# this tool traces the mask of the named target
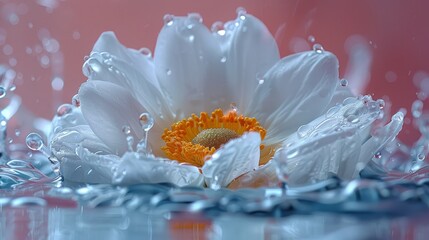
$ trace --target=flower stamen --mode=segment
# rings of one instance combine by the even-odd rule
[[[180,162],[202,167],[206,159],[222,146],[232,139],[240,137],[244,132],[259,132],[262,140],[266,136],[266,131],[255,118],[244,117],[243,115],[238,115],[236,111],[231,111],[225,114],[221,109],[217,109],[209,115],[207,112],[201,112],[200,116],[193,114],[187,119],[182,120],[173,124],[170,129],[165,129],[162,138],[167,144],[161,148],[169,158],[176,160]],[[260,149],[264,149],[263,144]]]

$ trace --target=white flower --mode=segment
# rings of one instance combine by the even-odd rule
[[[207,186],[214,188],[229,186],[235,187],[269,185],[277,182],[274,165],[270,160],[275,150],[284,145],[275,157],[282,175],[286,172],[292,176],[290,164],[284,164],[283,155],[289,155],[291,142],[297,146],[305,145],[301,151],[308,150],[309,138],[297,138],[295,133],[300,126],[308,124],[312,130],[323,129],[323,134],[310,136],[325,136],[328,141],[318,145],[315,150],[327,145],[331,150],[347,143],[334,130],[340,125],[332,122],[320,125],[326,111],[351,93],[346,88],[339,86],[337,58],[332,54],[324,51],[312,51],[295,54],[281,59],[274,39],[261,21],[241,11],[236,20],[226,23],[223,28],[218,26],[211,32],[203,24],[198,14],[191,14],[187,17],[166,16],[164,26],[159,35],[153,60],[146,48],[140,51],[127,48],[120,44],[113,33],[107,32],[100,36],[83,68],[88,81],[82,84],[79,91],[80,106],[65,105],[52,122],[53,131],[50,137],[50,146],[53,153],[60,161],[62,174],[68,180],[82,182],[128,184],[145,182],[149,183],[170,182],[182,186],[186,185]],[[338,155],[334,160],[327,151],[320,151],[320,155],[303,154],[292,170],[300,173],[298,183],[326,178],[328,173],[340,174],[344,178],[356,177],[356,172],[372,157],[366,153],[371,153],[392,137],[396,136],[397,131],[384,134],[384,141],[369,143],[371,138],[369,131],[381,110],[377,108],[369,113],[356,114],[365,125],[350,121],[346,132],[358,133],[359,137],[349,151],[355,154],[363,148],[368,148],[360,161],[350,160],[351,156]],[[212,111],[226,115],[231,114],[236,123],[242,114],[245,119],[255,118],[246,129],[241,125],[228,126],[214,116],[214,124],[221,124],[223,132],[214,134],[224,137],[235,131],[239,136],[229,137],[222,147],[214,149],[207,158],[199,158],[200,166],[179,163],[175,161],[188,162],[189,153],[183,153],[181,144],[179,154],[174,155],[177,133],[169,132],[172,147],[167,144],[167,151],[161,149],[169,137],[161,137],[165,129],[171,129],[182,121],[183,126],[190,125],[190,115]],[[129,150],[130,143],[124,133],[124,125],[131,138],[139,142],[146,135],[139,122],[140,113],[149,113],[155,123],[148,133],[148,143],[153,154],[140,154]],[[353,105],[356,110],[363,99],[356,99],[351,105],[338,105],[335,119],[339,121],[349,117],[345,113]],[[334,167],[316,169],[320,165],[316,156],[324,159],[322,164],[335,165]],[[299,168],[299,162],[314,163],[312,169]],[[192,151],[196,145],[203,144],[196,138],[188,141]],[[236,104],[238,113],[227,113],[231,103]],[[202,116],[194,116],[195,121],[204,121]],[[171,160],[165,157],[178,156]]]

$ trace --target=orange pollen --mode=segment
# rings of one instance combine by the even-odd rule
[[[259,132],[262,140],[266,136],[266,131],[255,118],[244,117],[243,115],[237,115],[237,111],[231,111],[225,114],[221,109],[216,109],[210,115],[206,112],[201,112],[199,116],[193,114],[187,119],[182,120],[173,124],[170,129],[165,129],[162,138],[165,142],[165,146],[161,147],[168,158],[184,163],[191,164],[198,167],[202,167],[205,161],[218,149],[232,139],[237,138],[246,132]],[[265,145],[261,145],[260,148],[263,149]]]

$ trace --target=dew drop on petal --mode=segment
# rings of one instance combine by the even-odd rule
[[[246,18],[247,11],[246,10],[244,7],[239,7],[236,9],[236,13],[239,19],[241,20],[245,20]]]
[[[323,53],[324,51],[324,49],[322,45],[317,43],[318,44],[314,44],[313,47],[313,51],[314,51],[319,54]]]
[[[378,99],[376,102],[378,106],[378,107],[380,110],[384,109],[385,105],[385,101],[382,99]]]
[[[6,92],[5,88],[0,86],[0,98],[4,98],[6,96]]]
[[[382,155],[380,152],[378,152],[374,154],[374,158],[379,159],[383,156]]]
[[[173,72],[169,69],[167,69],[166,72],[167,75],[171,75],[172,73]]]
[[[214,23],[211,27],[211,31],[214,33],[216,33],[221,36],[224,36],[226,33],[224,26],[224,24],[222,22],[218,21]]]
[[[423,161],[425,158],[425,154],[424,153],[420,153],[420,155],[419,153],[417,157],[419,161]]]
[[[168,26],[172,26],[174,22],[174,16],[170,14],[166,14],[165,16],[164,14],[163,20],[165,25]]]
[[[202,16],[198,13],[189,13],[188,16],[189,19],[197,21],[200,23],[204,22],[203,21],[203,20]]]
[[[57,116],[61,117],[71,112],[72,110],[72,105],[70,104],[63,104],[59,106],[57,110]]]
[[[349,115],[347,118],[347,121],[351,123],[358,123],[359,121],[359,117],[355,115],[351,114],[353,115]]]
[[[341,79],[340,81],[340,85],[344,87],[346,87],[348,84],[348,80],[346,79]]]
[[[72,105],[76,107],[79,107],[80,105],[80,101],[79,96],[80,95],[76,94],[72,97]]]
[[[309,134],[311,128],[307,125],[303,125],[299,127],[297,131],[297,134],[299,138],[303,138],[308,135],[308,132]]]
[[[40,135],[36,133],[30,133],[26,138],[26,145],[32,150],[36,151],[41,150],[44,145],[43,141]]]
[[[223,63],[224,63],[228,60],[227,59],[224,55],[224,57],[222,57],[220,61]]]
[[[127,135],[131,133],[131,131],[130,126],[126,125],[125,124],[122,128],[122,132]]]
[[[149,58],[152,57],[152,53],[150,49],[146,48],[141,48],[139,51],[140,53]]]

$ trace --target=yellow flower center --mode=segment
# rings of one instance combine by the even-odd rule
[[[209,115],[207,112],[201,112],[200,117],[194,114],[187,119],[182,120],[173,124],[170,129],[165,129],[162,138],[167,144],[161,148],[167,156],[172,159],[197,166],[202,167],[206,159],[212,155],[215,151],[232,139],[240,137],[244,132],[259,132],[262,140],[266,136],[266,131],[255,118],[244,117],[243,115],[238,115],[235,110],[224,114],[221,109],[217,109]],[[261,145],[262,150],[265,145]]]

